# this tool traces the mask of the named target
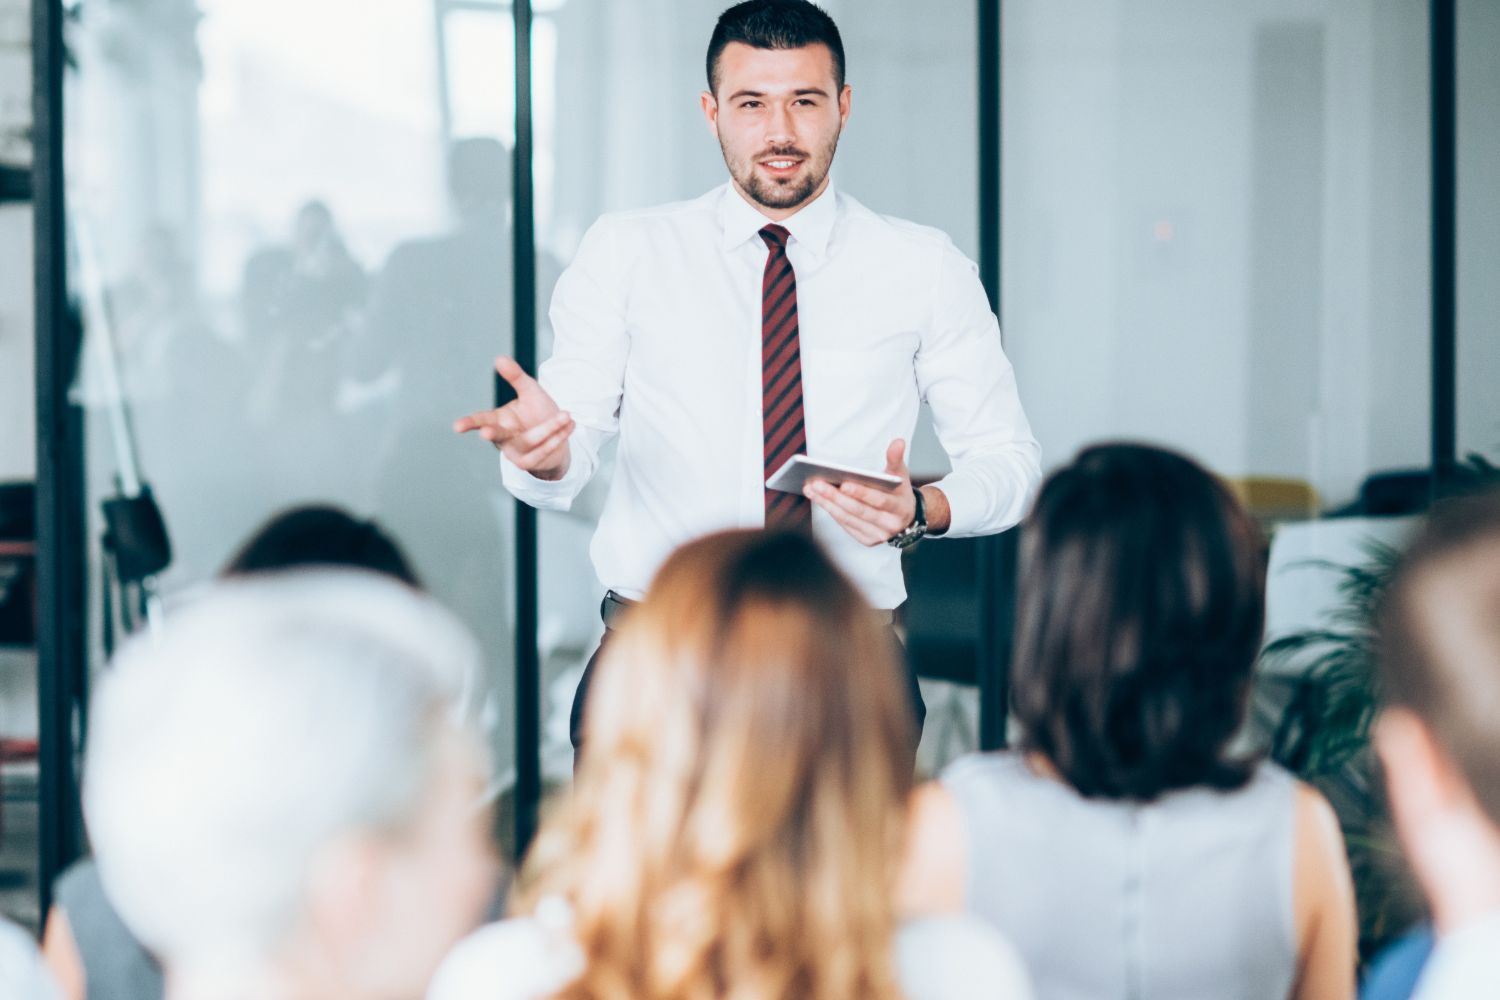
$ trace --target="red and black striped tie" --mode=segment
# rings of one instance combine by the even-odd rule
[[[792,456],[806,452],[796,287],[796,278],[786,252],[788,229],[772,224],[759,231],[769,250],[763,277],[762,405],[764,440],[764,475],[768,478]],[[765,494],[765,521],[767,528],[811,529],[811,504],[803,495],[766,489]]]

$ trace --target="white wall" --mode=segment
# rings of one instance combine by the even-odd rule
[[[1025,399],[1050,465],[1064,461],[1084,443],[1107,437],[1145,438],[1183,448],[1227,475],[1285,475],[1311,481],[1330,502],[1342,502],[1371,470],[1425,463],[1427,451],[1427,109],[1425,3],[1258,0],[1231,5],[1170,0],[1018,0],[1004,8],[1004,321]]]
[[[969,0],[928,0],[918,6],[906,0],[845,0],[824,5],[839,25],[846,51],[847,81],[853,90],[852,115],[840,142],[834,181],[876,212],[903,217],[944,230],[971,259],[978,256],[978,138],[976,4]]]

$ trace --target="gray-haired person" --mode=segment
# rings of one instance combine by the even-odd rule
[[[478,656],[473,640],[449,613],[411,588],[367,573],[306,571],[220,583],[173,616],[159,642],[141,636],[126,648],[100,684],[93,709],[83,793],[85,815],[104,887],[127,926],[163,962],[168,1000],[285,999],[319,996],[384,1000],[418,995],[451,943],[477,923],[493,893],[495,869],[482,795],[488,770],[479,741],[453,709]]]

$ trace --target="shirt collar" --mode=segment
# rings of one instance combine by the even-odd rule
[[[777,223],[789,230],[792,242],[800,245],[818,259],[825,255],[836,216],[836,194],[831,180],[823,192],[793,215]],[[720,201],[719,217],[722,230],[723,249],[730,250],[756,236],[761,229],[772,222],[745,199],[731,183],[725,185]]]

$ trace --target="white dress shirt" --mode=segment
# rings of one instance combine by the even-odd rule
[[[727,184],[689,202],[603,216],[591,227],[555,290],[550,313],[555,353],[540,367],[539,382],[575,420],[568,473],[558,481],[541,481],[501,457],[504,486],[518,499],[541,509],[565,510],[598,468],[600,447],[618,432],[617,467],[590,551],[602,584],[626,596],[639,597],[673,548],[712,531],[764,525],[761,327],[762,278],[768,251],[758,232],[771,222]],[[1021,407],[1014,376],[975,266],[938,230],[875,214],[832,186],[781,225],[791,232],[787,252],[796,276],[806,432],[810,457],[875,470],[884,469],[886,447],[898,436],[910,442],[922,400],[927,402],[953,471],[936,484],[950,501],[952,538],[997,532],[1016,523],[1026,511],[1040,480],[1040,450]],[[897,548],[861,545],[823,511],[813,507],[813,532],[876,608],[893,609],[906,598]]]
[[[1436,938],[1434,950],[1425,964],[1413,995],[1414,1000],[1493,1000],[1500,995],[1500,910]]]

